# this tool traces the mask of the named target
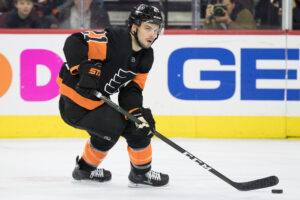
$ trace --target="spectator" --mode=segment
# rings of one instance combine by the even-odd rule
[[[0,15],[5,12],[7,12],[11,10],[11,0],[0,0]]]
[[[37,9],[40,14],[40,15],[45,16],[51,15],[55,15],[57,11],[58,7],[65,3],[65,2],[70,1],[72,2],[72,0],[39,0],[37,4]]]
[[[300,29],[300,0],[293,0],[293,29]]]
[[[246,8],[250,10],[252,14],[254,11],[254,0],[236,0],[236,2],[240,3]]]
[[[64,6],[63,9],[61,9],[57,15],[59,22],[59,28],[70,29],[76,29],[80,28],[87,29],[101,29],[107,27],[109,24],[109,17],[107,12],[101,5],[98,0],[85,0],[84,3],[83,15],[82,17],[81,1],[79,0],[73,0],[72,4],[68,1],[64,4],[68,4],[68,6]]]
[[[256,23],[253,16],[250,11],[234,0],[223,0],[221,4],[214,4],[216,5],[209,4],[207,5],[206,12],[204,27],[204,29],[256,29]],[[218,9],[212,9],[215,8],[218,7]]]
[[[15,8],[12,10],[1,15],[0,18],[0,27],[3,28],[40,28],[40,19],[37,14],[33,8],[34,4],[33,0],[14,0],[14,4]]]
[[[259,29],[281,29],[282,10],[281,7],[281,0],[261,0],[257,5],[255,9],[255,18],[257,22]]]
[[[149,0],[130,0],[130,3],[136,4],[139,3],[148,4],[149,6],[149,2],[151,5],[151,1],[150,3]],[[122,1],[124,0],[120,0],[118,1]]]
[[[59,12],[61,6],[63,8],[62,4],[63,5],[64,4],[67,6],[71,4],[66,4],[66,2],[70,2],[73,3],[73,0],[39,0],[38,3],[35,4],[35,8],[38,14],[42,19],[41,28],[58,28],[58,21],[55,15],[56,15],[57,12]]]

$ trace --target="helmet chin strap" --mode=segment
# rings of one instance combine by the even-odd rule
[[[142,48],[144,48],[142,44],[140,42],[138,38],[137,31],[138,33],[138,27],[135,32],[131,33],[133,34],[136,41],[138,45]]]

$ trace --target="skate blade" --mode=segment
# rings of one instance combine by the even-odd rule
[[[135,183],[131,181],[129,181],[128,186],[128,187],[133,188],[149,188],[154,186],[139,183]]]
[[[104,184],[108,182],[110,182],[110,180],[108,181],[102,181],[102,182],[90,180],[85,179],[81,180],[77,180],[73,179],[71,182],[74,184],[78,184],[91,185],[99,185]]]
[[[139,183],[135,183],[131,181],[129,181],[128,186],[130,188],[160,188],[168,186],[168,184],[161,186],[156,186],[150,185]]]

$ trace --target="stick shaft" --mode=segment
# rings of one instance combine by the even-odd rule
[[[190,159],[195,162],[199,165],[204,169],[210,172],[224,181],[237,189],[241,191],[245,191],[263,188],[272,186],[276,185],[279,181],[277,177],[276,176],[272,176],[248,182],[242,183],[238,183],[231,180],[198,158],[175,143],[161,134],[155,130],[153,130],[153,134],[160,139],[178,151],[183,154]],[[115,103],[108,98],[104,96],[100,93],[100,92],[96,91],[94,93],[96,97],[97,97],[102,100],[116,110],[134,122],[139,124],[142,123],[142,122]]]

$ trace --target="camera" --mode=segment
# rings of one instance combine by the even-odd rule
[[[212,6],[212,12],[213,16],[221,17],[225,16],[225,11],[223,10],[226,10],[226,6],[225,6],[222,4],[216,4]]]

